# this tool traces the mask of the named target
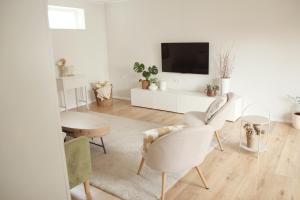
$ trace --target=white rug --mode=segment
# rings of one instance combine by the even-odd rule
[[[111,125],[111,131],[107,136],[103,137],[107,152],[107,154],[103,154],[103,149],[94,145],[91,145],[92,163],[92,168],[93,170],[91,180],[90,179],[92,185],[126,200],[152,200],[160,198],[161,188],[161,173],[152,170],[144,164],[141,175],[136,174],[140,163],[141,157],[140,150],[143,140],[142,132],[149,129],[161,127],[162,125],[115,116],[106,114],[90,112],[101,117]],[[178,180],[184,176],[186,172],[180,172],[182,173],[171,174],[167,174],[167,189],[171,188]]]

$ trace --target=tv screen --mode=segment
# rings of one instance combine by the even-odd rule
[[[162,71],[165,72],[190,73],[193,74],[209,74],[209,43],[161,43],[162,65]]]

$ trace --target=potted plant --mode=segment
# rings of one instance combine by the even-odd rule
[[[218,89],[219,91],[219,86],[218,85],[208,84],[206,88],[206,89],[207,96],[214,97],[212,96],[216,96]]]
[[[256,136],[260,136],[258,135],[266,133],[265,132],[265,131],[261,129],[260,125],[253,124],[253,125],[249,123],[245,123],[243,127],[245,130],[246,134],[247,146],[248,148],[252,148],[252,150],[255,146],[256,142]]]
[[[152,75],[156,75],[158,74],[158,70],[156,66],[152,65],[154,66],[149,66],[147,70],[145,69],[145,65],[143,63],[135,62],[133,68],[134,71],[138,73],[142,73],[142,76],[146,79],[144,80],[141,79],[138,81],[142,82],[142,89],[148,89],[150,84],[150,79]]]
[[[292,123],[293,127],[300,130],[300,97],[298,96],[294,97],[289,95],[287,96],[292,100],[294,105],[293,106],[292,119]]]
[[[229,50],[219,53],[219,71],[221,82],[221,90],[222,94],[225,94],[229,92],[230,90],[230,83],[231,75],[233,71],[233,65],[234,57],[232,56],[232,52],[230,48]]]

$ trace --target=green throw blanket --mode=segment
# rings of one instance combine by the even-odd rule
[[[64,146],[65,146],[65,151],[67,166],[69,181],[70,188],[72,188],[76,186],[89,179],[91,174],[91,159],[90,150],[89,139],[85,137],[79,137],[77,138],[76,138],[66,142]]]

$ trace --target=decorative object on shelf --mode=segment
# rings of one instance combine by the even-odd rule
[[[167,89],[167,85],[166,81],[159,81],[159,88],[161,91],[165,91]]]
[[[152,78],[151,80],[150,78],[150,83],[149,90],[153,90],[154,91],[158,89],[158,84],[157,86],[158,82],[158,79],[156,78]]]
[[[247,141],[247,147],[251,148],[255,148],[255,144],[257,143],[256,140],[257,136],[261,134],[265,134],[265,130],[262,130],[260,126],[256,124],[245,123],[243,127],[245,130]]]
[[[99,82],[95,83],[95,85],[93,89],[97,103],[98,106],[111,106],[112,104],[112,84],[108,81],[104,81],[106,82]]]
[[[230,49],[224,51],[219,54],[219,71],[221,83],[221,93],[224,94],[230,92],[230,83],[231,75],[233,71],[233,64],[234,58],[232,55],[232,49]]]
[[[298,96],[294,97],[289,95],[288,96],[293,102],[294,103],[292,111],[292,123],[293,127],[300,130],[300,97]]]
[[[66,65],[66,61],[63,57],[62,59],[59,59],[56,63],[57,67],[58,65],[60,77],[70,76],[74,76],[75,75],[74,72],[74,66],[66,66],[65,63]]]
[[[207,85],[206,90],[207,96],[208,96],[212,97],[217,95],[217,91],[219,90],[219,86],[218,85],[208,84]]]
[[[145,69],[145,65],[143,63],[135,62],[133,68],[134,71],[138,73],[142,73],[142,76],[146,79],[144,80],[141,79],[138,81],[142,82],[142,88],[144,89],[148,89],[150,85],[150,80],[151,76],[156,75],[158,74],[158,70],[156,66],[152,65],[154,66],[149,66],[147,70]]]

